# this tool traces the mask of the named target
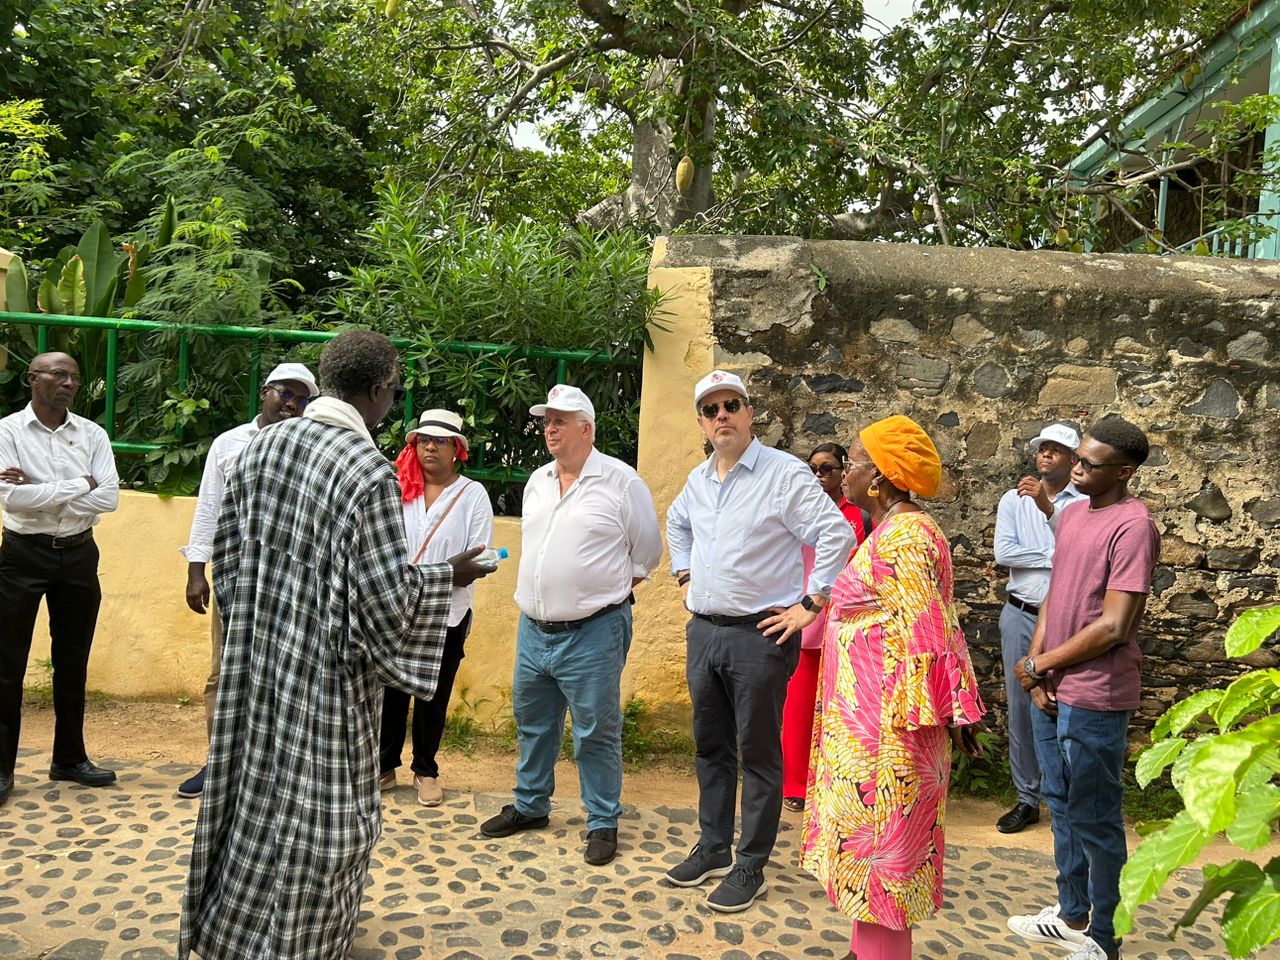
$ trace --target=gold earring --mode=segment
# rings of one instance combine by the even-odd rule
[[[878,497],[880,492],[878,483],[873,482],[871,486],[868,487],[867,492],[867,496],[874,498]]]

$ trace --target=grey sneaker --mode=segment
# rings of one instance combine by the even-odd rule
[[[740,864],[734,866],[729,874],[708,896],[706,901],[709,908],[724,913],[733,913],[745,910],[760,896],[766,892],[767,886],[762,871]]]
[[[732,866],[732,856],[729,850],[714,852],[706,849],[700,844],[696,844],[686,859],[668,871],[665,876],[672,884],[682,887],[696,887],[709,878],[722,877],[730,873]]]

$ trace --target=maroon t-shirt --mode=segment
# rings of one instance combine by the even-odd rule
[[[1044,651],[1053,650],[1102,615],[1105,592],[1118,591],[1144,595],[1125,640],[1091,660],[1050,672],[1050,682],[1055,685],[1058,699],[1068,705],[1098,711],[1134,710],[1139,706],[1142,656],[1137,637],[1160,548],[1160,535],[1144,502],[1128,494],[1114,505],[1094,510],[1086,499],[1065,507],[1056,525],[1056,547],[1047,599]]]

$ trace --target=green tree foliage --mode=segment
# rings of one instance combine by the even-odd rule
[[[1280,820],[1280,713],[1280,669],[1262,669],[1246,673],[1225,689],[1203,690],[1172,706],[1153,728],[1153,744],[1138,758],[1138,782],[1144,787],[1172,765],[1172,780],[1186,808],[1170,821],[1147,825],[1147,836],[1128,861],[1121,875],[1122,901],[1116,913],[1116,931],[1122,935],[1132,929],[1137,908],[1158,894],[1174,870],[1189,864],[1214,837],[1224,833],[1229,842],[1246,852],[1258,852],[1273,839],[1276,820]],[[1173,929],[1192,925],[1204,908],[1222,896],[1228,897],[1222,915],[1222,934],[1233,957],[1248,957],[1280,937],[1280,860],[1279,856],[1261,864],[1245,857],[1203,868],[1204,888]],[[1280,630],[1280,605],[1243,613],[1226,634],[1226,653],[1231,656],[1247,656]]]
[[[391,182],[380,189],[375,224],[361,237],[369,252],[335,295],[331,310],[336,319],[373,326],[421,345],[407,357],[417,408],[426,402],[445,403],[465,411],[475,440],[487,447],[486,468],[529,471],[547,460],[540,432],[533,428],[527,411],[562,374],[555,359],[457,353],[448,348],[457,341],[550,347],[633,361],[626,367],[570,362],[565,369],[572,382],[586,391],[596,407],[598,446],[633,463],[636,455],[641,350],[660,306],[661,294],[647,287],[648,241],[625,231],[594,231],[577,227],[519,221],[498,225],[477,222],[463,209],[442,201],[428,207],[416,201],[416,193]],[[410,424],[393,426],[385,441],[397,443]]]

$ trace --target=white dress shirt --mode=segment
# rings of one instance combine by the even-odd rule
[[[78,534],[96,525],[100,514],[117,510],[119,495],[119,478],[106,430],[93,422],[68,411],[64,422],[52,431],[38,420],[30,403],[23,410],[0,419],[0,469],[21,468],[27,482],[17,485],[0,482],[0,506],[4,511],[3,528],[19,534],[42,534],[61,538]],[[85,476],[92,476],[98,485],[91,490]]]
[[[216,437],[207,453],[189,537],[189,544],[179,549],[189,562],[210,562],[212,555],[215,536],[227,478],[233,464],[250,441],[261,430],[260,417],[222,433]]]
[[[462,476],[443,490],[428,510],[425,505],[425,495],[403,505],[409,561],[413,562],[428,535],[444,515],[443,520],[418,560],[419,564],[440,563],[473,547],[492,545],[494,519],[489,496],[482,484]],[[475,586],[474,582],[464,587],[454,586],[448,625],[453,628],[461,622],[472,605]]]
[[[542,621],[570,621],[585,618],[606,606],[623,601],[630,594],[633,578],[647,578],[660,559],[662,544],[654,505],[648,488],[632,467],[593,448],[573,486],[561,497],[557,464],[553,462],[536,470],[527,481],[523,500],[522,549],[516,596],[517,606],[530,618]]]
[[[1039,508],[1033,497],[1019,495],[1016,488],[1006,492],[999,501],[995,531],[994,562],[1011,570],[1007,588],[1009,594],[1026,603],[1039,607],[1047,593],[1056,541],[1054,526]],[[1069,484],[1052,499],[1055,518],[1067,506],[1086,497]]]
[[[691,573],[686,607],[693,613],[726,616],[743,616],[798,603],[806,591],[802,545],[815,546],[815,563],[808,582],[808,593],[829,597],[833,583],[848,559],[857,538],[850,524],[803,461],[787,453],[765,446],[755,438],[721,483],[715,454],[694,469],[668,511],[667,536],[673,573],[686,569]]]

